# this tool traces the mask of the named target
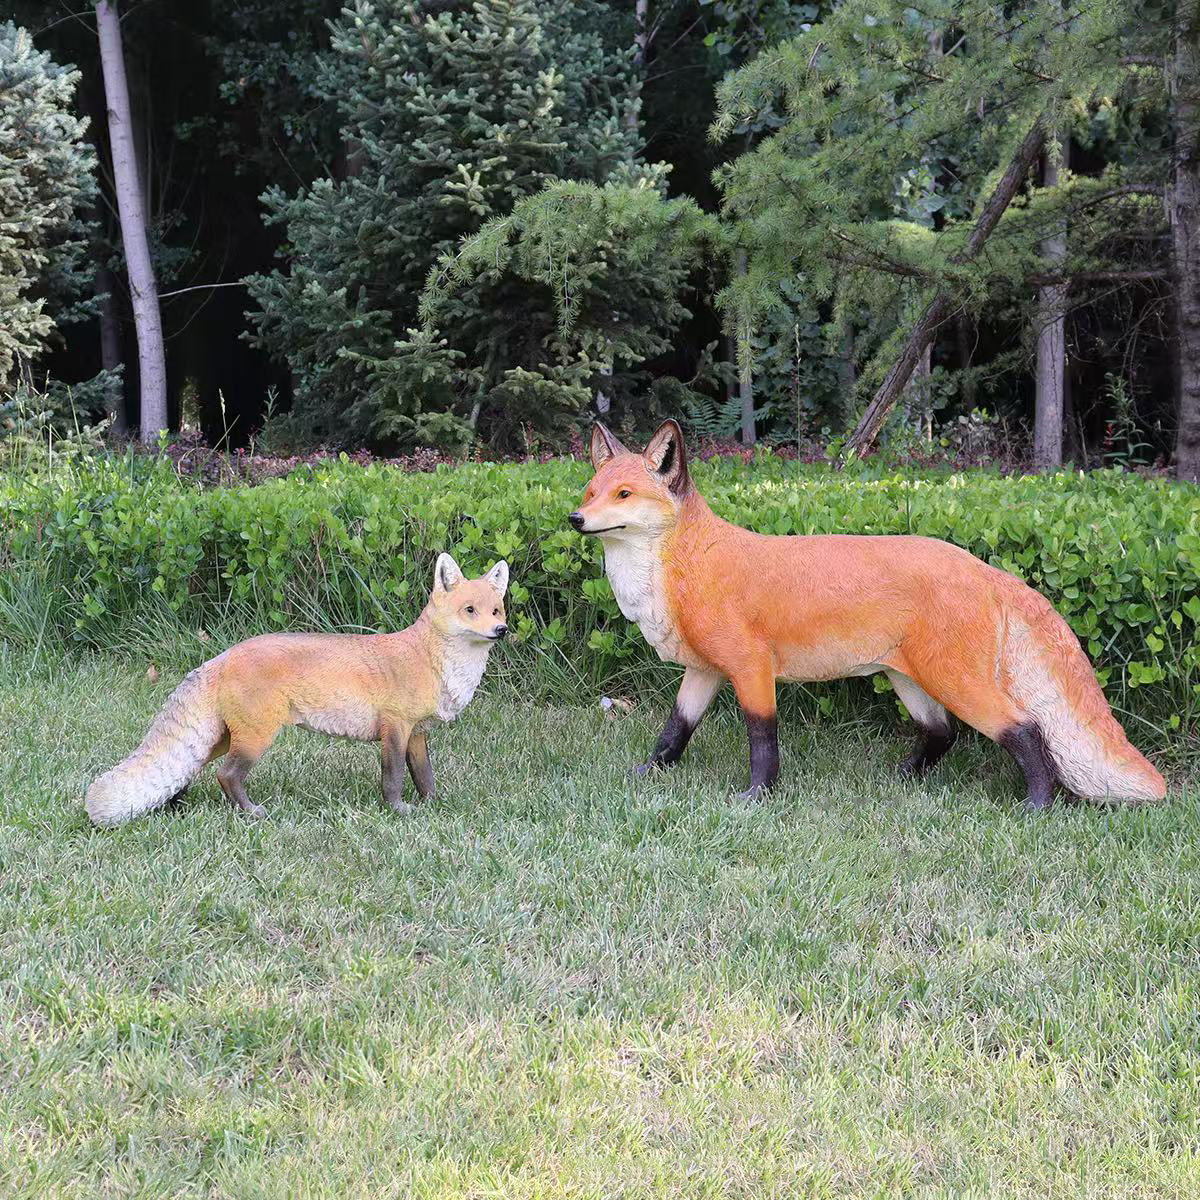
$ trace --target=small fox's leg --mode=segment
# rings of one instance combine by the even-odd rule
[[[384,803],[395,812],[404,813],[411,811],[411,806],[403,799],[405,779],[405,759],[410,737],[410,728],[401,724],[388,724],[381,730],[381,764],[382,768],[381,783]]]
[[[701,668],[687,667],[676,700],[668,720],[647,761],[635,768],[635,774],[642,775],[657,767],[672,766],[679,761],[692,735],[717,693],[725,682],[725,675]]]
[[[1012,754],[1024,773],[1028,790],[1027,805],[1031,810],[1039,811],[1049,807],[1052,802],[1056,778],[1047,756],[1041,732],[1035,724],[1030,722],[1014,726],[1000,735],[996,740]]]
[[[416,731],[409,737],[406,753],[406,758],[408,769],[419,796],[426,801],[432,800],[435,793],[435,776],[428,750],[426,731]]]
[[[917,745],[900,766],[901,773],[908,775],[920,775],[932,767],[951,747],[956,739],[957,733],[944,707],[934,700],[910,678],[900,672],[888,669],[885,673],[919,730]]]
[[[746,722],[750,753],[750,787],[735,798],[743,801],[755,799],[772,787],[778,778],[779,764],[775,677],[770,660],[764,659],[752,665],[746,672],[733,675],[731,679]]]
[[[252,741],[235,737],[231,732],[229,749],[217,771],[217,780],[227,798],[242,812],[258,820],[266,815],[266,810],[250,800],[245,788],[246,776],[273,740],[274,735]]]

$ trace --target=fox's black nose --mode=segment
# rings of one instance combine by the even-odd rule
[[[496,638],[502,638],[508,633],[508,626],[505,624],[501,624],[494,627],[493,636]]]
[[[577,511],[570,514],[568,519],[573,528],[581,532],[585,523],[585,519],[581,512]]]

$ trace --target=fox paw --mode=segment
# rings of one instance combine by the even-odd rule
[[[757,803],[766,797],[770,789],[763,785],[754,785],[733,795],[731,799],[734,805],[748,805]]]
[[[415,811],[415,806],[403,800],[387,801],[387,806],[390,810],[399,815],[406,815]]]

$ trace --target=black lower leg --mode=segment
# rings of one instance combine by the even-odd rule
[[[237,752],[227,754],[217,772],[218,783],[226,796],[239,810],[253,817],[265,817],[265,810],[250,800],[245,788],[245,780],[256,759]]]
[[[750,754],[750,788],[740,796],[747,799],[753,798],[769,790],[776,782],[779,772],[779,759],[777,720],[775,712],[762,716],[744,712],[748,735]]]
[[[666,724],[646,762],[635,768],[636,773],[641,775],[657,767],[667,767],[675,765],[680,759],[696,727],[696,723],[684,718],[677,703],[673,708]]]
[[[1055,775],[1050,765],[1042,736],[1036,725],[1024,724],[1007,729],[997,740],[1014,756],[1025,775],[1028,793],[1027,804],[1032,810],[1040,810],[1049,806],[1053,798]]]
[[[957,736],[957,730],[948,722],[945,726],[919,726],[917,743],[913,750],[901,764],[900,771],[907,775],[921,775],[934,766],[953,745]]]

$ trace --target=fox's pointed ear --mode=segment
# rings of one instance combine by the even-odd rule
[[[603,423],[596,421],[593,426],[590,447],[590,455],[593,468],[597,470],[607,461],[616,455],[630,453],[627,449]]]
[[[509,580],[509,567],[506,561],[500,560],[486,573],[485,578],[495,586],[502,596],[506,593]]]
[[[644,451],[643,457],[649,469],[656,473],[674,494],[682,495],[689,489],[690,481],[682,431],[676,420],[668,419],[658,429]]]
[[[441,553],[436,561],[434,576],[434,590],[447,592],[463,580],[464,576],[456,561],[447,553]]]

